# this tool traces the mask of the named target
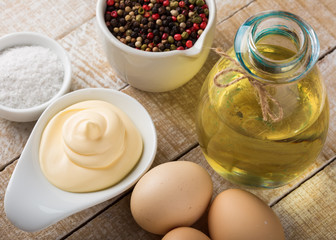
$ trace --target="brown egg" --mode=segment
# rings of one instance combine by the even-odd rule
[[[207,171],[197,164],[192,162],[184,161],[178,161],[174,162],[170,162],[159,165],[152,169],[143,176],[136,185],[132,193],[130,204],[132,214],[136,222],[144,229],[151,233],[164,235],[173,228],[184,226],[190,226],[200,218],[209,204],[212,194],[212,181]]]
[[[279,219],[270,207],[254,195],[246,191],[238,189],[229,189],[217,195],[210,207],[208,218],[208,224],[210,236],[212,240],[261,240],[285,240],[283,229]]]
[[[178,227],[180,228],[176,228],[168,232],[162,239],[163,240],[210,240],[210,238],[200,231],[196,229],[189,227]]]

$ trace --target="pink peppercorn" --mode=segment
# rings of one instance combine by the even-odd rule
[[[189,39],[186,43],[186,47],[191,48],[193,46],[193,42],[190,40]]]
[[[153,39],[154,37],[154,36],[153,32],[149,32],[147,35],[148,40],[149,39]]]
[[[180,41],[182,38],[181,34],[176,34],[175,33],[174,38],[176,41]]]
[[[195,30],[199,30],[199,25],[196,23],[193,24],[193,29]]]
[[[167,33],[163,33],[162,38],[162,40],[166,40],[168,38],[168,34]]]
[[[192,4],[189,5],[189,10],[193,10],[194,9],[194,5]]]
[[[144,10],[149,11],[150,9],[149,5],[144,4],[143,7]]]
[[[183,8],[184,6],[185,8],[185,2],[184,1],[180,1],[179,3],[179,7]]]
[[[113,1],[115,0],[108,0],[107,3],[108,6],[113,6],[115,2]]]
[[[207,16],[203,13],[199,14],[199,15],[202,19],[206,17]]]
[[[156,13],[157,14],[152,14],[152,19],[156,21],[156,20],[160,18],[160,15]]]
[[[175,23],[177,21],[177,17],[176,16],[172,16],[172,19]]]
[[[117,18],[118,14],[117,15],[117,11],[113,11],[112,10],[111,15],[113,18]]]
[[[184,48],[185,47],[181,46],[176,49],[178,50],[184,50]]]
[[[200,25],[201,30],[202,29],[205,29],[207,25],[207,23],[206,22],[202,22]]]
[[[163,6],[169,6],[170,4],[169,0],[165,0],[164,2],[163,0]]]

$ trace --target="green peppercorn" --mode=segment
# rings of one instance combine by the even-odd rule
[[[143,44],[141,47],[141,50],[145,51],[147,48],[148,47],[147,44]]]
[[[126,30],[126,36],[131,36],[131,35],[133,31],[131,29],[127,29],[129,30]]]
[[[174,43],[174,39],[173,36],[168,36],[168,37],[167,41],[168,39],[168,43]]]
[[[189,0],[190,5],[191,4],[195,4],[196,0]]]
[[[142,15],[136,15],[136,21],[138,22],[142,22],[140,21],[144,18],[143,17]]]
[[[204,9],[204,13],[207,17],[209,14],[209,9],[207,8]]]
[[[202,17],[201,17],[198,15],[195,16],[190,20],[194,23],[200,24],[202,21]]]
[[[184,31],[181,35],[182,37],[182,39],[186,39],[190,36],[189,35],[188,33]]]
[[[183,14],[179,14],[177,17],[177,21],[180,23],[185,22],[186,18]]]
[[[196,0],[196,5],[198,6],[202,6],[206,3],[202,0]]]
[[[176,45],[172,44],[170,46],[170,50],[176,50]]]
[[[145,10],[141,7],[138,8],[138,13],[142,15],[143,14],[145,13]]]
[[[180,5],[179,4],[177,1],[172,1],[171,3],[170,1],[170,8],[176,8]]]

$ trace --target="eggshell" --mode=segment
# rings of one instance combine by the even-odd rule
[[[282,226],[278,218],[271,208],[253,194],[239,189],[229,189],[217,195],[210,207],[209,211],[208,220],[209,233],[212,240],[261,240],[284,240],[285,238]]]
[[[210,238],[200,231],[196,229],[189,227],[178,227],[180,228],[176,228],[168,232],[162,239],[163,240],[210,240]]]
[[[208,207],[212,194],[213,187],[211,178],[206,170],[197,164],[192,162],[184,161],[177,161],[175,162],[170,162],[159,165],[152,169],[143,176],[135,186],[131,196],[130,206],[132,214],[136,222],[144,229],[151,233],[163,235],[174,228],[184,226],[190,226],[199,219]]]

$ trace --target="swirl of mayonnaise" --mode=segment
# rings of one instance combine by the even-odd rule
[[[75,104],[63,110],[57,114],[49,121],[42,134],[39,153],[40,163],[42,171],[48,180],[56,186],[64,190],[74,192],[86,192],[99,190],[113,185],[118,182],[130,172],[138,161],[141,155],[143,142],[140,134],[132,122],[125,113],[111,104],[103,101],[95,100],[91,100]]]

